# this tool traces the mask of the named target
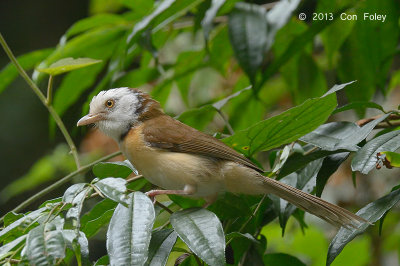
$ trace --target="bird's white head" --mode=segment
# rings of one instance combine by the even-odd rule
[[[78,121],[77,126],[96,124],[102,132],[111,137],[118,142],[126,135],[130,128],[136,125],[146,118],[146,114],[151,109],[155,109],[161,111],[159,103],[153,100],[146,94],[138,90],[125,87],[121,88],[116,88],[105,91],[101,91],[98,95],[94,96],[90,104],[90,109],[89,114],[83,117]]]

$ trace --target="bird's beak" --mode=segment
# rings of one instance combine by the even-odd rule
[[[104,119],[104,117],[103,113],[98,113],[96,114],[89,114],[83,117],[77,122],[77,126],[82,126],[91,124],[95,123]]]

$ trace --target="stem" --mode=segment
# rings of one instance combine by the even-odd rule
[[[34,202],[35,201],[69,181],[75,176],[84,172],[88,170],[94,165],[100,162],[105,161],[121,154],[121,152],[119,151],[103,157],[93,162],[81,167],[80,168],[64,177],[53,184],[32,196],[20,204],[12,210],[12,211],[17,213]],[[0,218],[0,222],[4,221],[4,216]]]
[[[52,93],[53,79],[53,75],[50,75],[49,78],[47,92],[47,100],[46,102],[48,106],[52,104]]]
[[[156,206],[157,205],[168,212],[168,213],[173,214],[173,211],[163,204],[157,201],[155,201]]]
[[[76,163],[77,169],[80,169],[80,164],[77,150],[75,145],[63,122],[52,106],[48,100],[28,75],[22,67],[18,62],[16,58],[7,44],[1,33],[0,34],[0,43],[9,58],[14,65],[19,73],[24,79],[38,97],[45,107],[46,107],[58,126],[70,148]],[[51,86],[52,80],[51,75],[49,81],[49,86]],[[51,87],[50,90],[51,93]]]
[[[234,135],[234,131],[229,122],[229,121],[222,111],[219,109],[217,109],[217,111],[224,121],[227,127],[227,128],[231,135]]]

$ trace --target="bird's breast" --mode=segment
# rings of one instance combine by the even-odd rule
[[[173,152],[151,147],[145,142],[142,131],[142,125],[130,130],[120,145],[121,150],[128,159],[142,175],[152,183],[162,188],[166,189],[181,190],[187,185],[192,185],[197,188],[196,195],[200,197],[215,194],[223,190],[223,182],[222,177],[219,171],[219,167],[218,162],[199,155],[185,153]]]

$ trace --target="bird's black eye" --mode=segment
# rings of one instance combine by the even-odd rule
[[[114,100],[110,100],[112,99],[108,100],[105,102],[106,107],[111,108],[113,107],[115,103]]]

